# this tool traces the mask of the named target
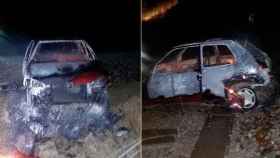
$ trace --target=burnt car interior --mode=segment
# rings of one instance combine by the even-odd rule
[[[203,49],[203,60],[204,66],[213,66],[217,65],[234,64],[235,62],[235,60],[233,55],[227,47],[228,46],[222,45],[212,45],[208,46],[204,46]]]
[[[63,63],[53,62],[49,62],[45,63],[35,63],[30,65],[29,70],[31,74],[34,78],[40,78],[56,76],[63,75],[67,75],[72,73],[82,68],[86,63],[84,62],[78,62],[80,63],[74,62],[67,62]]]
[[[173,51],[164,58],[158,65],[156,69],[157,71],[164,72],[178,72],[195,71],[199,71],[200,67],[199,60],[200,62],[200,46],[195,46],[191,47],[183,48],[178,48]],[[203,63],[206,67],[219,65],[234,64],[235,60],[233,55],[230,51],[228,47],[224,45],[205,45],[207,46],[203,46]]]
[[[52,61],[61,62],[82,61],[86,61],[85,53],[83,53],[84,49],[83,51],[81,47],[78,47],[77,43],[71,42],[65,42],[61,43],[57,42],[59,43],[44,43],[40,44],[38,48],[35,48],[37,52],[34,57],[34,62],[54,62]]]
[[[198,71],[200,67],[199,62],[200,47],[189,47],[185,48],[178,48],[172,51],[157,65],[156,70],[156,71],[163,72],[172,72],[176,73],[190,71]]]
[[[34,48],[37,53],[34,56],[27,68],[32,76],[36,78],[40,78],[56,76],[62,75],[67,76],[79,72],[86,70],[89,70],[89,68],[98,67],[97,69],[101,69],[101,66],[96,66],[101,64],[99,61],[89,61],[90,57],[86,56],[89,53],[85,53],[86,50],[81,47],[79,43],[71,42],[54,42],[52,43],[42,43],[36,48]]]

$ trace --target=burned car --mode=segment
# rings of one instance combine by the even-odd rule
[[[183,95],[189,96],[187,95],[201,94],[208,92],[214,95],[225,99],[230,105],[230,107],[238,107],[239,109],[248,110],[266,102],[269,96],[262,94],[270,91],[268,95],[272,95],[270,87],[272,82],[271,67],[271,61],[267,54],[248,41],[243,42],[234,40],[216,39],[203,42],[179,45],[175,47],[156,63],[151,75],[147,84],[148,94],[150,98],[165,97],[171,97]]]
[[[109,98],[107,93],[108,77],[108,72],[102,68],[102,64],[98,61],[94,52],[90,46],[84,40],[46,40],[36,42],[32,41],[27,48],[23,63],[23,83],[26,96],[19,104],[13,103],[9,105],[9,115],[11,122],[11,140],[18,150],[27,154],[32,154],[34,147],[34,143],[42,138],[46,138],[58,136],[63,136],[69,139],[77,139],[91,132],[96,133],[106,130],[115,130],[115,124],[120,116],[109,111]],[[11,96],[11,101],[15,100],[16,96]]]
[[[92,96],[93,92],[99,90],[106,91],[106,80],[106,72],[97,67],[96,55],[88,44],[85,41],[76,41],[40,41],[35,45],[32,41],[28,48],[23,64],[23,75],[24,79],[23,84],[27,89],[27,104],[35,104],[37,100],[38,102],[48,99],[48,101],[59,103],[60,102],[76,102],[83,101]],[[94,71],[89,67],[93,67]]]

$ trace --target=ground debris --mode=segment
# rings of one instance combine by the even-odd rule
[[[122,117],[118,124],[126,129],[126,134],[120,137],[116,136],[116,133],[108,130],[103,133],[92,133],[86,136],[81,137],[77,140],[70,140],[66,138],[60,136],[42,139],[35,144],[34,154],[41,158],[91,158],[89,157],[109,158],[118,157],[118,155],[122,155],[127,156],[126,154],[132,154],[139,157],[140,146],[139,144],[140,136],[141,110],[139,94],[135,94],[137,88],[139,83],[135,82],[124,85],[119,85],[125,89],[131,89],[130,96],[124,96],[125,93],[118,93],[115,91],[119,91],[119,87],[111,87],[110,91],[111,91],[113,95],[118,95],[118,97],[114,96],[116,99],[112,102],[113,106],[111,110],[116,113],[122,113]],[[7,138],[9,118],[7,108],[7,96],[3,94],[0,97],[0,111],[1,117],[0,121],[1,129],[0,147],[1,151],[6,146],[6,142],[4,138]],[[139,143],[132,147],[130,147],[136,143],[134,142]],[[127,152],[128,148],[130,150]]]
[[[280,156],[280,140],[279,136],[280,130],[280,106],[274,105],[264,110],[258,110],[246,113],[240,113],[236,115],[232,132],[231,137],[231,143],[229,147],[228,146],[228,151],[227,158],[240,157],[252,158],[267,157],[275,158]]]
[[[37,147],[37,151],[40,158],[50,158],[48,157],[57,158],[89,158],[93,157],[104,158],[127,157],[127,154],[132,157],[139,157],[140,149],[139,141],[140,139],[140,113],[141,109],[139,96],[131,93],[132,96],[124,97],[122,101],[111,102],[114,103],[111,110],[114,112],[120,112],[124,115],[119,122],[119,124],[127,128],[129,132],[124,136],[118,137],[113,133],[109,131],[105,133],[99,135],[95,135],[91,134],[85,137],[79,139],[75,141],[68,140],[62,137],[57,138],[53,138],[44,142],[40,142]],[[137,88],[138,84],[136,81],[134,84],[130,83],[128,88],[124,86],[123,90],[127,88],[132,89]],[[111,91],[113,92],[119,89],[116,87],[112,87]]]
[[[146,145],[144,143],[143,150],[143,157],[171,157],[190,158],[192,152],[194,148],[195,144],[199,137],[200,132],[202,128],[207,117],[206,113],[199,112],[197,108],[190,108],[194,106],[184,106],[183,115],[180,111],[174,112],[166,111],[166,109],[161,109],[144,111],[142,119],[143,121],[142,127],[143,131],[152,129],[158,131],[162,131],[158,134],[169,136],[167,138],[165,137],[159,139],[166,139],[166,140],[156,140],[161,143],[150,142]],[[150,131],[149,133],[142,133],[146,136],[152,135]],[[173,143],[173,137],[176,138]],[[167,141],[168,139],[168,143],[164,143]],[[149,143],[153,143],[151,146]]]

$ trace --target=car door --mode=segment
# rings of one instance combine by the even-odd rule
[[[161,96],[167,97],[171,97],[174,96],[173,79],[173,75],[176,71],[176,67],[179,55],[184,49],[185,48],[175,48],[166,54],[156,65],[152,73],[148,83],[148,89],[149,97],[151,98],[155,98]]]
[[[224,89],[224,85],[223,81],[233,76],[234,72],[234,66],[236,61],[234,55],[228,46],[220,44],[221,45],[203,45],[202,48],[203,63],[202,70],[202,91],[210,90],[210,92],[218,96],[224,97],[225,96]]]
[[[199,93],[201,89],[201,82],[200,78],[201,72],[200,73],[201,68],[200,61],[200,46],[191,46],[186,48],[185,48],[183,52],[180,54],[179,59],[177,63],[177,71],[172,74],[173,80],[174,95],[191,95],[197,93]]]

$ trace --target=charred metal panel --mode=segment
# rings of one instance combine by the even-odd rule
[[[167,97],[174,96],[174,89],[172,85],[173,85],[173,80],[172,73],[155,73],[153,77],[150,80],[148,84],[150,85],[149,95],[154,98],[157,97],[162,96]]]
[[[42,138],[46,138],[58,136],[63,136],[69,139],[77,139],[87,133],[92,132],[102,132],[106,130],[112,130],[115,124],[119,118],[119,116],[110,112],[108,108],[109,108],[108,95],[106,91],[104,91],[97,93],[93,94],[90,102],[79,103],[59,104],[55,104],[43,103],[34,105],[28,104],[24,102],[17,104],[10,103],[8,110],[9,114],[9,118],[12,123],[10,128],[11,128],[10,138],[11,143],[15,144],[19,150],[20,150],[24,153],[31,153],[34,146],[34,143]],[[17,142],[22,136],[29,142]]]
[[[203,73],[203,77],[206,83],[205,91],[207,89],[209,90],[215,95],[224,97],[225,96],[224,91],[224,79],[233,77],[234,71],[234,66],[232,65],[220,65],[222,66],[218,66],[204,67]]]
[[[71,82],[69,77],[53,77],[51,78],[46,78],[41,80],[43,83],[50,86],[50,89],[51,93],[49,94],[51,99],[51,102],[56,103],[78,102],[81,102],[87,100],[87,98],[86,85],[75,85]]]
[[[173,86],[175,94],[176,95],[190,95],[201,92],[200,91],[200,82],[198,79],[198,72],[190,71],[186,71],[188,72],[175,73],[174,72],[172,76],[174,81],[174,82]]]

